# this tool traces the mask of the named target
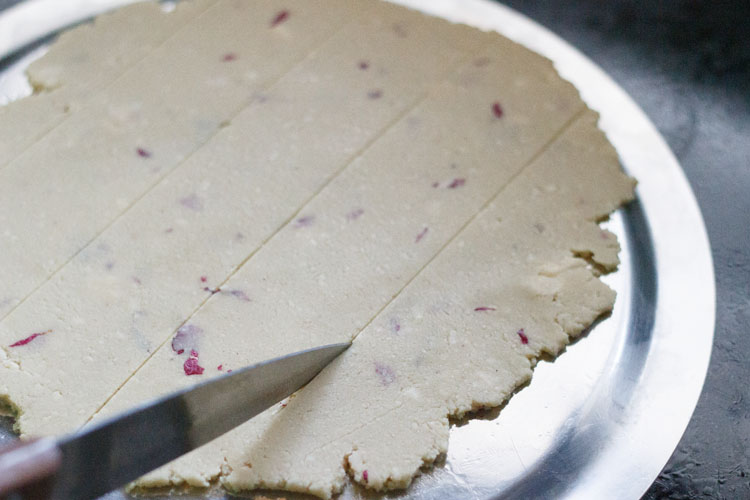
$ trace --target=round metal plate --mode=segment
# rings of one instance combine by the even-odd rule
[[[635,103],[600,68],[548,30],[506,7],[483,0],[392,0],[449,20],[497,31],[553,60],[561,75],[575,84],[590,107],[601,113],[600,125],[620,154],[625,171],[638,179],[637,200],[613,216],[606,226],[618,235],[623,247],[620,270],[604,280],[619,293],[614,312],[553,362],[540,361],[530,385],[518,393],[504,408],[455,424],[452,429],[446,462],[422,474],[407,491],[388,494],[386,498],[611,498],[638,499],[658,475],[683,434],[701,391],[711,352],[714,325],[715,287],[710,249],[702,217],[690,188],[676,160],[657,130]],[[15,63],[0,67],[0,94],[13,99],[29,91],[21,72],[43,49],[23,49],[30,43],[81,20],[132,0],[31,0],[0,15],[0,58],[21,51]],[[342,498],[360,498],[364,493],[350,485]],[[215,491],[194,498],[221,497],[221,492]],[[122,498],[122,493],[113,493],[106,498]]]

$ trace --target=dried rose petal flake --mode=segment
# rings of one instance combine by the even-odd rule
[[[236,298],[246,302],[251,302],[251,300],[247,294],[244,291],[237,289],[226,292]]]
[[[450,189],[454,189],[460,187],[464,185],[466,181],[464,178],[454,178],[451,183],[447,186]]]
[[[503,116],[504,112],[499,102],[495,101],[492,105],[492,111],[493,115],[497,118],[501,118]]]
[[[52,330],[46,330],[48,331],[34,333],[25,338],[14,343],[9,346],[10,348],[16,347],[23,346],[28,344],[38,337],[43,336],[47,334],[52,332]]]
[[[364,210],[362,208],[358,208],[358,209],[353,210],[346,215],[347,220],[352,221],[353,221],[357,219],[362,215],[364,214]]]
[[[185,374],[189,376],[192,375],[200,375],[204,372],[204,368],[199,365],[197,359],[191,357],[185,361],[183,366]]]
[[[311,226],[315,220],[315,216],[311,215],[307,215],[309,216],[304,216],[299,218],[295,220],[294,225],[294,226],[298,228]]]
[[[379,378],[381,383],[386,386],[394,382],[396,378],[395,372],[389,366],[375,362],[375,371]]]
[[[203,203],[196,193],[192,193],[189,195],[184,197],[179,200],[180,204],[186,208],[191,209],[189,210],[199,211],[203,209]]]
[[[149,151],[141,147],[136,148],[136,152],[139,157],[147,159],[152,157],[152,153]]]
[[[398,333],[401,329],[401,325],[397,318],[391,318],[390,323],[391,329],[394,333]]]
[[[272,28],[277,26],[284,22],[289,18],[290,14],[288,10],[280,10],[272,20],[271,22],[271,26]]]
[[[525,333],[523,328],[522,328],[518,330],[517,333],[521,341],[521,343],[525,345],[528,344],[529,340],[526,334]]]

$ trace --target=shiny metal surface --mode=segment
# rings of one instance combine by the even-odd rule
[[[604,280],[619,293],[614,313],[552,363],[540,361],[531,384],[515,395],[502,411],[491,412],[453,426],[446,462],[417,478],[408,491],[384,495],[388,498],[609,498],[636,499],[648,488],[673,451],[688,422],[702,387],[710,356],[714,325],[715,287],[710,249],[700,211],[677,161],[653,125],[632,100],[606,74],[575,49],[539,25],[509,9],[485,0],[396,0],[414,8],[481,28],[496,30],[552,59],[563,77],[575,83],[588,105],[602,114],[600,124],[620,154],[625,169],[639,180],[637,201],[614,215],[606,226],[618,235],[623,246],[620,270]],[[63,26],[50,10],[35,22],[46,24],[48,34]],[[80,20],[88,16],[93,1],[70,0],[64,9],[77,5]],[[343,493],[342,498],[362,498],[363,492],[352,486]],[[13,50],[20,44],[3,45],[0,37],[0,54]],[[216,490],[194,498],[219,498],[224,495]],[[22,82],[0,81],[0,92]],[[0,17],[0,33],[8,20]],[[118,493],[106,498],[122,498]]]
[[[233,429],[291,394],[308,382],[351,344],[336,344],[306,350],[243,368],[155,401],[87,428],[77,434],[61,438],[58,443],[62,454],[61,466],[56,475],[52,496],[53,500],[86,499],[95,498],[129,482]]]

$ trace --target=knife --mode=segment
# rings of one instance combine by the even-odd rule
[[[150,402],[118,416],[87,427],[76,433],[58,438],[43,438],[31,441],[18,441],[0,452],[0,498],[19,499],[87,500],[95,498],[124,485],[233,429],[301,388],[348,347],[348,343],[313,348],[255,364]]]

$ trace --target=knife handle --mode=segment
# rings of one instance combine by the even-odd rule
[[[48,497],[53,476],[60,466],[62,454],[55,440],[50,437],[30,440],[20,440],[0,449],[0,498],[42,499]],[[9,495],[14,492],[18,495]]]

